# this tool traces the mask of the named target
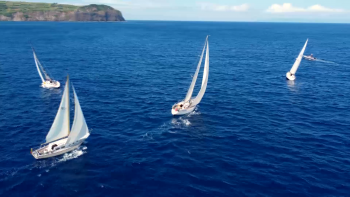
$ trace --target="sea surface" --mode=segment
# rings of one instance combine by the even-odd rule
[[[350,25],[344,24],[245,23],[128,21],[119,23],[31,22],[0,22],[0,196],[80,196],[129,196],[152,197],[163,196],[222,197],[245,196],[249,197],[322,196],[350,196]],[[64,155],[44,160],[35,160],[30,153],[30,149],[43,143],[58,109],[66,78],[68,74],[77,92],[91,135],[79,149]],[[203,99],[194,112],[177,118],[171,115],[171,105],[184,98],[196,68],[206,35],[210,35],[210,67],[208,87]],[[61,89],[43,89],[34,62],[31,45],[35,48],[39,59],[52,76],[63,84]],[[312,54],[323,61],[302,61],[294,82],[286,81],[285,74],[292,66],[307,38],[309,42],[305,54]],[[198,92],[201,81],[201,72],[194,95]]]

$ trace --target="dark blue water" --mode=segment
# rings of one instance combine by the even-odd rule
[[[340,24],[217,23],[201,22],[142,22],[133,21],[122,23],[26,23],[4,22],[0,24],[0,196],[222,196],[349,196],[350,190],[350,81],[350,25]],[[89,128],[93,130],[91,135],[79,150],[59,157],[38,161],[30,155],[30,149],[43,142],[57,111],[63,88],[56,90],[42,89],[31,52],[30,43],[35,47],[38,57],[51,74],[64,85],[68,73],[77,92]],[[207,92],[194,113],[180,117],[173,117],[170,112],[172,104],[184,98],[207,34],[210,34],[210,71]],[[285,73],[290,69],[307,38],[311,39],[305,53],[313,53],[316,57],[335,63],[313,62],[303,60],[294,83],[285,81]]]

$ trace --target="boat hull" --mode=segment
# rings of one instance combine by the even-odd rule
[[[315,61],[316,59],[316,58],[308,56],[304,56],[303,55],[304,59],[311,61]]]
[[[55,83],[51,83],[47,81],[46,81],[42,83],[42,87],[45,88],[60,88],[60,82],[56,81],[53,82]]]
[[[172,109],[171,111],[172,115],[176,116],[177,115],[183,115],[193,112],[196,106],[191,107],[193,106],[190,107],[186,109],[182,109],[178,110]]]
[[[78,148],[84,141],[85,139],[79,141],[67,147],[61,148],[54,150],[47,150],[54,145],[57,145],[57,147],[60,147],[66,144],[67,138],[64,139],[60,140],[49,144],[46,146],[34,151],[31,153],[34,158],[37,159],[44,159],[61,155],[74,150]]]
[[[287,73],[286,74],[286,78],[289,80],[294,81],[296,79],[295,75],[293,75],[289,72]]]

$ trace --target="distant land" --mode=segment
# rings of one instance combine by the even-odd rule
[[[93,4],[85,6],[79,6],[62,4],[52,3],[40,3],[5,1],[0,1],[0,21],[125,21],[124,17],[123,17],[121,12],[109,6],[103,5],[99,5]]]

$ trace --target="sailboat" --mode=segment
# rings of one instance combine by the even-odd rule
[[[314,57],[312,53],[311,55],[307,56],[306,55],[302,56],[307,60],[312,61],[314,61],[318,59]]]
[[[198,105],[202,99],[205,93],[207,87],[209,72],[209,46],[208,37],[210,36],[207,36],[205,42],[197,68],[194,75],[190,86],[187,92],[185,99],[182,101],[173,105],[171,112],[174,115],[182,115],[187,114],[191,112],[195,109],[196,105]],[[206,51],[204,67],[202,82],[201,88],[198,94],[195,98],[192,98],[193,91],[195,86],[198,75],[202,62],[203,56],[205,51]]]
[[[59,108],[53,123],[46,137],[46,142],[39,147],[39,148],[35,150],[31,149],[31,153],[35,159],[42,159],[51,157],[63,154],[71,151],[77,148],[89,137],[90,133],[85,120],[80,104],[73,85],[72,86],[73,91],[74,95],[74,102],[75,106],[74,121],[70,130],[70,115],[69,82],[69,77],[68,75],[66,84]]]
[[[292,80],[292,81],[296,79],[295,74],[297,70],[300,65],[304,53],[308,42],[308,38],[306,42],[307,43],[305,43],[303,48],[302,49],[293,66],[290,71],[286,73],[286,77],[288,80]]]
[[[35,62],[37,69],[37,70],[42,81],[42,87],[45,88],[59,88],[61,83],[55,80],[50,77],[41,64],[35,52],[34,48],[32,48],[33,52],[33,54]],[[45,79],[44,78],[42,74],[43,72]],[[42,71],[42,73],[40,72]]]

